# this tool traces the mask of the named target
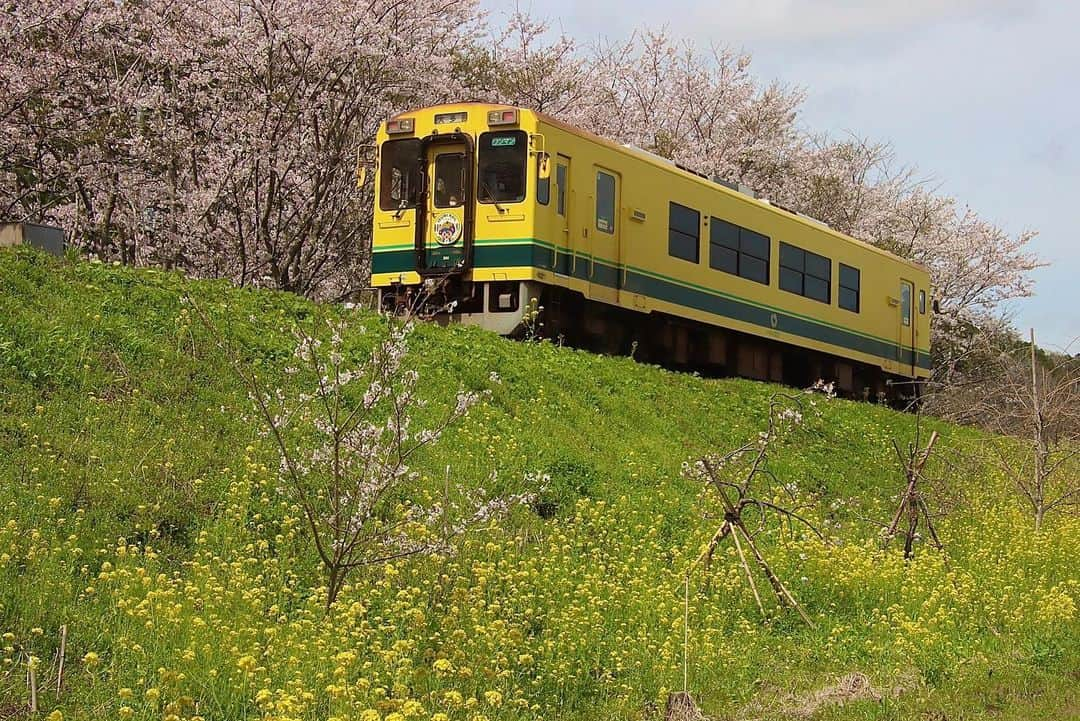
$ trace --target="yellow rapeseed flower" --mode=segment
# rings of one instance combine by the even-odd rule
[[[237,665],[239,669],[249,674],[254,672],[254,671],[257,666],[257,661],[252,655],[248,654],[240,657],[237,661]]]

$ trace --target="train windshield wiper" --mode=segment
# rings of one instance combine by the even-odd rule
[[[483,179],[479,179],[479,183],[482,191],[486,194],[488,198],[495,206],[499,213],[506,213],[505,209],[500,205],[490,187]]]

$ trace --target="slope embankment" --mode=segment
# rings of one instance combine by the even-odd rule
[[[457,535],[450,546],[353,570],[329,614],[325,610],[326,583],[300,501],[281,477],[278,453],[230,359],[290,399],[315,380],[294,371],[295,326],[328,339],[327,321],[341,324],[343,363],[362,363],[386,332],[382,320],[365,312],[165,273],[61,260],[21,250],[0,253],[0,718],[23,718],[32,699],[47,718],[468,720],[660,718],[669,692],[687,686],[703,713],[719,718],[1076,718],[1080,649],[1080,521],[1062,514],[1038,533],[977,432],[868,405],[791,392],[800,418],[770,449],[767,470],[752,482],[754,497],[800,512],[824,538],[775,517],[746,516],[761,553],[813,622],[780,607],[755,563],[752,588],[736,546],[721,541],[708,564],[694,563],[725,519],[714,490],[684,472],[684,462],[758,441],[778,387],[740,380],[709,380],[545,344],[513,343],[474,329],[420,325],[411,335],[404,367],[418,374],[415,426],[431,425],[463,388],[485,394],[467,416],[409,461],[418,477],[394,496],[398,508],[459,498],[528,496],[529,501]],[[883,549],[880,530],[895,511],[904,476],[893,448],[924,440],[933,429],[941,435],[927,466],[926,499],[945,551],[934,549],[920,533],[909,561],[897,543]]]

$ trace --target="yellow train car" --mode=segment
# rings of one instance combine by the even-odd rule
[[[930,280],[925,268],[833,230],[816,221],[697,174],[639,149],[618,145],[540,113],[505,105],[461,103],[414,110],[387,120],[378,133],[371,279],[385,307],[422,295],[447,310],[447,320],[480,325],[508,336],[519,329],[531,299],[539,299],[546,333],[576,345],[613,353],[630,353],[647,362],[802,385],[823,377],[850,395],[911,395],[912,381],[930,375]]]

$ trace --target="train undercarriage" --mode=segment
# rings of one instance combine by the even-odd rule
[[[833,383],[839,396],[889,404],[904,409],[918,401],[919,384],[911,379],[886,373],[881,367],[659,312],[643,313],[588,299],[580,293],[561,287],[527,281],[470,282],[451,275],[427,283],[425,290],[414,286],[392,286],[381,290],[380,303],[383,310],[412,310],[437,322],[476,325],[512,338],[540,337],[585,350],[613,356],[632,356],[635,360],[683,372],[695,372],[708,377],[741,377],[804,388],[820,380]]]

